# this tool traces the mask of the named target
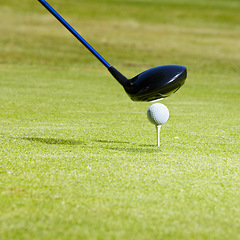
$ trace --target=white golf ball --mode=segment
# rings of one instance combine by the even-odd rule
[[[147,112],[147,116],[150,122],[156,125],[161,125],[167,122],[167,121],[169,117],[169,111],[167,107],[163,104],[159,103],[154,103],[156,104],[151,105],[148,110]]]

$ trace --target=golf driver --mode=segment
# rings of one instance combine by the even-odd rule
[[[47,10],[69,30],[89,51],[103,64],[117,81],[122,85],[126,92],[133,101],[155,101],[167,97],[178,90],[184,83],[187,76],[187,72],[186,67],[179,65],[166,65],[155,67],[145,71],[130,79],[128,79],[123,75],[115,68],[108,63],[84,38],[74,29],[44,0],[38,0]]]

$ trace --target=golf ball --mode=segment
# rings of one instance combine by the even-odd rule
[[[151,105],[148,110],[147,112],[147,116],[150,122],[156,125],[161,125],[167,122],[167,121],[169,117],[169,111],[167,107],[163,104],[159,103],[154,103],[156,104]]]

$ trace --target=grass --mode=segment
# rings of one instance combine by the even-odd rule
[[[0,40],[1,51],[0,66],[0,210],[0,239],[140,239],[240,239],[239,148],[239,102],[240,98],[239,71],[240,52],[239,33],[239,1],[230,0],[194,2],[189,0],[173,1],[127,0],[49,1],[111,63],[127,76],[131,77],[148,68],[170,63],[186,65],[188,69],[188,78],[185,85],[177,93],[162,101],[169,108],[170,118],[162,128],[161,147],[157,149],[155,128],[147,121],[146,112],[151,103],[137,103],[130,100],[119,85],[89,52],[82,47],[37,1],[0,0],[1,11]]]

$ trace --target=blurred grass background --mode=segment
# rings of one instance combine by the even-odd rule
[[[1,48],[0,63],[0,205],[0,239],[190,239],[239,239],[239,227],[240,200],[239,191],[239,109],[240,15],[240,4],[239,0],[197,1],[124,0],[52,1],[48,2],[113,65],[129,78],[151,67],[167,64],[180,64],[188,67],[188,77],[186,83],[177,93],[162,101],[170,109],[170,118],[162,129],[161,149],[156,148],[155,130],[146,117],[146,112],[151,103],[137,103],[130,100],[121,87],[95,58],[36,1],[0,0],[0,44]]]

